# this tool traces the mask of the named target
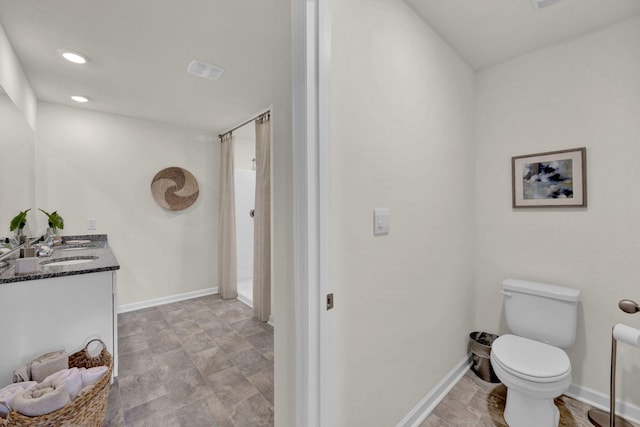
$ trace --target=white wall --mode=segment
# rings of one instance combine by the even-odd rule
[[[332,3],[332,106],[333,254],[335,302],[335,426],[388,426],[397,424],[466,354],[468,335],[473,322],[474,162],[473,130],[474,72],[402,1],[345,0]],[[372,213],[375,207],[391,208],[391,233],[385,237],[374,237]]]
[[[295,329],[293,263],[293,145],[292,132],[292,59],[290,54],[279,58],[274,63],[276,80],[272,82],[274,96],[271,108],[271,124],[272,134],[271,149],[272,197],[271,201],[272,217],[272,282],[272,315],[274,319],[274,379],[275,385],[274,408],[275,425],[282,427],[295,427]],[[283,12],[275,28],[279,29],[279,43],[288,46],[292,45],[291,26],[291,0],[278,0],[271,3],[271,7],[279,7]]]
[[[640,255],[640,201],[638,190],[640,178],[640,51],[640,17],[519,58],[479,72],[477,76],[477,163],[476,168],[477,214],[476,327],[489,331],[506,332],[498,290],[504,277],[515,277],[577,287],[583,292],[577,341],[569,353],[572,362],[574,383],[607,394],[611,327],[619,321],[640,328],[640,316],[625,315],[616,306],[621,298],[639,299]],[[587,148],[588,207],[561,209],[511,209],[511,156],[577,147]],[[625,345],[620,347],[618,362],[619,381],[618,398],[640,405],[640,364],[637,351]]]
[[[158,123],[47,103],[40,103],[38,114],[38,206],[48,211],[57,210],[65,220],[63,235],[98,233],[108,235],[110,244],[121,266],[118,273],[119,305],[133,303],[217,286],[216,241],[219,165],[219,142],[212,134]],[[197,179],[200,192],[198,200],[188,209],[177,212],[167,211],[155,203],[150,190],[151,181],[157,172],[168,166],[178,166],[189,170]],[[97,218],[97,231],[89,232],[86,228],[86,218]]]
[[[272,198],[271,202],[272,216],[272,315],[274,319],[274,380],[275,384],[274,409],[275,424],[280,427],[295,426],[295,332],[293,258],[293,154],[291,96],[291,57],[280,59],[282,83],[273,104],[271,117],[272,129]],[[290,28],[287,18],[279,23],[285,28]]]

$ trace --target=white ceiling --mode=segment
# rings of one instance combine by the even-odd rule
[[[540,48],[546,47],[636,15],[640,14],[640,0],[564,0],[542,9],[534,9],[530,0],[405,0],[470,66],[476,70],[500,63]]]
[[[0,0],[0,24],[5,30],[39,99],[56,103],[81,106],[68,99],[71,94],[82,94],[91,98],[91,102],[81,107],[221,133],[263,111],[272,104],[276,90],[289,83],[290,67],[290,13],[288,0],[182,0],[178,1],[124,0]],[[194,58],[222,67],[226,71],[219,81],[208,80],[188,74],[185,69]],[[72,49],[86,54],[90,59],[89,63],[79,67],[60,58],[59,49]]]
[[[183,0],[179,1],[123,0],[0,0],[0,22],[12,43],[38,98],[43,100],[221,133],[263,111],[272,104],[275,93],[290,82],[290,0]],[[545,9],[534,10],[529,0],[404,0],[475,69],[486,67],[640,13],[640,0],[564,0]],[[225,68],[225,73],[219,81],[206,80],[186,73],[186,67],[195,58]],[[79,66],[63,61],[58,51],[65,48],[79,51],[91,57],[88,64]],[[88,95],[93,101],[81,106],[68,99],[74,93]]]

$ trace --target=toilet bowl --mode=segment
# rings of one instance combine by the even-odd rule
[[[558,426],[559,420],[559,412],[552,399],[564,393],[569,387],[572,381],[570,361],[565,352],[557,347],[513,335],[503,335],[495,341],[492,347],[491,360],[495,373],[507,388],[507,401],[504,414],[505,420],[510,427],[525,427]]]
[[[508,279],[503,282],[504,307],[507,323],[513,333],[502,335],[492,343],[490,358],[495,374],[507,388],[507,393],[504,416],[509,427],[557,427],[559,423],[559,411],[553,400],[564,393],[569,387],[572,380],[570,359],[562,348],[567,348],[572,345],[575,338],[579,293],[576,289],[514,279]]]

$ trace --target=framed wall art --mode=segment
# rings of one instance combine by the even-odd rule
[[[512,208],[541,207],[587,207],[586,176],[586,147],[512,157]]]

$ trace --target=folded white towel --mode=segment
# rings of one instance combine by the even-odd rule
[[[69,394],[65,380],[60,379],[47,385],[41,384],[36,385],[25,391],[15,395],[11,406],[15,411],[30,417],[45,415],[60,409],[70,402]]]
[[[28,381],[26,382],[20,382],[3,387],[0,391],[0,402],[10,406],[12,402],[15,395],[29,389],[38,383],[34,381]],[[3,405],[0,405],[0,417],[6,418],[8,414],[8,408]]]
[[[69,393],[70,400],[74,401],[82,388],[84,387],[83,382],[82,376],[79,369],[75,367],[71,368],[62,370],[48,376],[41,384],[48,385],[60,379],[66,381],[67,389]]]
[[[40,382],[50,375],[64,369],[68,369],[68,356],[64,350],[60,350],[48,353],[47,353],[30,362],[31,380]]]
[[[87,387],[93,385],[98,382],[103,375],[108,371],[108,367],[104,366],[98,366],[100,367],[95,367],[87,369],[85,368],[80,368],[79,370],[81,375],[83,387]]]
[[[16,383],[21,382],[30,381],[31,377],[30,372],[30,364],[27,364],[16,369],[13,373],[13,382]]]

